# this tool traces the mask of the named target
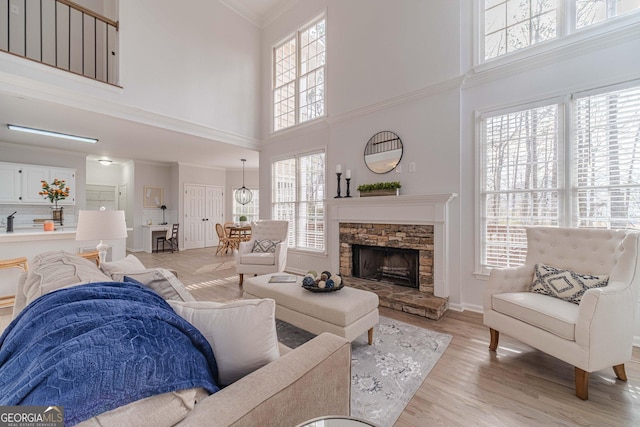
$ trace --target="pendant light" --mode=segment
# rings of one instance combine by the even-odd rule
[[[244,182],[244,166],[247,159],[241,159],[243,166],[243,174],[242,172],[243,179],[243,183],[242,187],[236,190],[235,194],[235,198],[236,202],[242,205],[245,205],[251,202],[253,196],[252,191],[245,187]]]

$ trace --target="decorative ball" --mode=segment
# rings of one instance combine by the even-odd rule
[[[339,287],[342,283],[342,277],[339,275],[335,275],[331,277],[336,287]]]
[[[307,272],[307,274],[313,276],[315,280],[316,277],[317,278],[318,275],[316,271],[312,270],[311,270]]]
[[[315,281],[312,277],[308,276],[305,276],[303,279],[302,284],[303,286],[307,286],[307,287],[316,285]]]
[[[335,284],[333,280],[332,279],[328,279],[325,283],[325,287],[328,289],[331,289],[335,287]]]
[[[315,277],[310,274],[307,274],[303,277],[308,277],[314,280],[315,280]]]
[[[320,275],[320,279],[325,281],[330,278],[329,277],[325,272],[324,274],[324,272]]]
[[[323,271],[322,274],[325,274],[327,277],[328,278],[332,277],[332,274],[328,271]]]
[[[320,288],[323,289],[326,287],[326,282],[322,280],[320,281],[319,281],[317,285],[319,289]]]

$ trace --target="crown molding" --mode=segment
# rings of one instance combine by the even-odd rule
[[[350,120],[398,105],[403,104],[434,95],[452,90],[460,89],[463,85],[466,77],[461,75],[405,94],[375,103],[340,114],[335,116],[327,117],[326,122],[331,125],[345,121]]]
[[[221,3],[258,28],[262,29],[271,24],[296,4],[298,0],[282,0],[278,2],[266,12],[262,15],[254,11],[243,2],[238,0],[217,0]]]
[[[221,3],[245,19],[252,24],[261,29],[262,19],[261,15],[257,14],[247,7],[242,3],[236,0],[217,0]]]

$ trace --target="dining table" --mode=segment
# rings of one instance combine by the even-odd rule
[[[238,249],[240,242],[250,241],[251,235],[251,225],[243,225],[235,224],[226,227],[226,231],[228,232],[228,237],[230,241],[233,248]]]

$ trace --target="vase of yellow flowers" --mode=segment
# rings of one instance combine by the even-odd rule
[[[66,199],[70,193],[70,189],[66,185],[66,181],[55,178],[51,184],[44,180],[41,181],[42,189],[39,194],[55,205],[52,209],[53,213],[53,219],[54,223],[58,223],[59,225],[63,225],[63,207],[58,208],[57,201]]]

